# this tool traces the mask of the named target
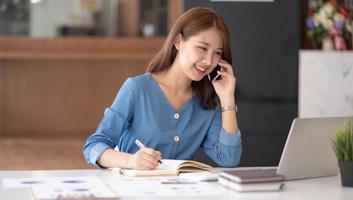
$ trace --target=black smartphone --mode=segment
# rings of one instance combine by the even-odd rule
[[[212,81],[221,79],[221,75],[217,73],[217,71],[221,71],[222,69],[220,65],[218,65],[208,74],[208,78],[212,83]]]

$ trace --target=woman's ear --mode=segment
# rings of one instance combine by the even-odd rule
[[[180,48],[180,47],[182,40],[182,35],[179,33],[175,39],[174,41],[174,45],[177,50],[181,49]]]

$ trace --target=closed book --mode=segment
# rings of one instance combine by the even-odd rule
[[[179,175],[179,173],[186,173],[195,172],[208,171],[212,170],[212,167],[206,164],[200,162],[189,160],[180,160],[162,159],[161,161],[162,163],[157,168],[150,170],[140,170],[130,169],[116,168],[112,168],[113,172],[117,172],[124,175],[131,176],[154,176],[173,175]]]
[[[280,182],[281,181],[271,182],[267,182],[247,183],[239,183],[227,178],[228,177],[219,176],[218,179],[219,184],[231,190],[238,192],[268,192],[279,191],[283,189],[284,187],[284,183]]]
[[[235,170],[230,170],[220,173],[220,177],[221,176],[225,177],[235,182],[240,183],[257,183],[270,182],[283,181],[285,177],[276,173],[276,169],[233,169]]]

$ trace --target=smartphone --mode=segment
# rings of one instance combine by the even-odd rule
[[[218,65],[212,70],[214,71],[212,71],[208,74],[208,78],[212,83],[212,81],[221,79],[220,73],[219,75],[217,72],[217,71],[221,71],[222,69],[223,68],[219,65]]]

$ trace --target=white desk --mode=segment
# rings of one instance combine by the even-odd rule
[[[195,198],[196,197],[183,197],[175,198],[177,197],[157,198],[160,199],[181,199],[185,200],[190,199],[194,200],[197,199],[211,199],[224,200],[228,199],[251,200],[265,199],[272,200],[278,200],[276,199],[287,200],[309,199],[311,200],[315,199],[340,200],[353,200],[353,188],[341,187],[340,178],[338,175],[333,177],[329,177],[286,182],[286,187],[284,191],[278,192],[267,192],[245,193],[236,193],[219,186],[216,182],[212,183],[221,190],[224,195],[215,197],[215,196]],[[33,198],[30,189],[22,188],[4,188],[2,183],[3,179],[10,178],[44,177],[57,177],[80,176],[99,176],[106,184],[112,176],[111,172],[106,170],[100,170],[61,170],[55,171],[51,170],[35,171],[0,171],[0,200],[27,200]],[[127,198],[130,199],[149,199],[144,197],[137,197],[135,198]],[[157,199],[153,197],[152,199]]]

